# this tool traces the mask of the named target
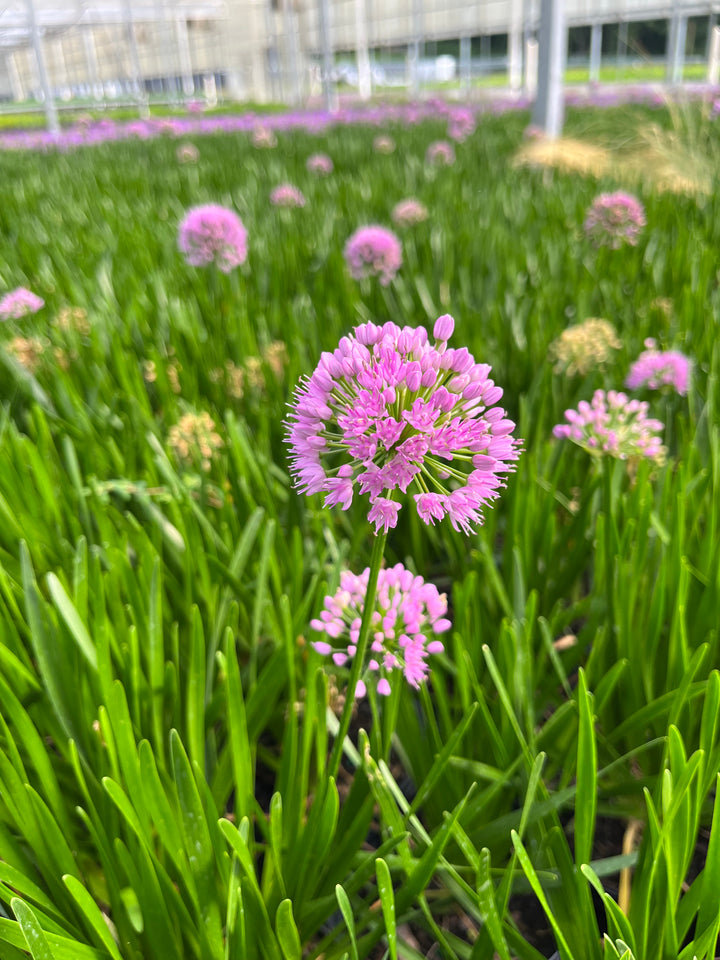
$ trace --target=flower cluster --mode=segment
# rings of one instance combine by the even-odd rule
[[[666,452],[658,434],[665,426],[659,421],[647,417],[648,404],[635,399],[630,400],[623,392],[596,390],[591,403],[581,400],[576,411],[571,409],[565,411],[566,424],[555,425],[552,432],[556,437],[570,439],[588,452],[596,456],[607,454],[618,459],[648,458],[659,463],[664,462]]]
[[[211,469],[211,462],[214,452],[223,446],[223,440],[216,431],[214,422],[207,412],[197,414],[189,412],[183,415],[178,423],[172,426],[168,435],[168,444],[174,451],[178,459],[185,465],[192,466],[199,462],[200,467],[205,473]]]
[[[373,150],[378,153],[383,154],[390,154],[394,152],[396,148],[395,140],[391,136],[384,134],[380,134],[373,139]]]
[[[274,132],[268,126],[258,125],[252,130],[251,140],[253,147],[260,149],[271,149],[277,147],[277,138]]]
[[[399,564],[380,571],[375,606],[372,613],[368,662],[364,666],[354,695],[361,697],[367,693],[366,679],[377,678],[376,687],[378,694],[385,696],[391,693],[390,678],[394,672],[402,672],[407,682],[416,689],[428,677],[427,655],[441,653],[444,649],[442,642],[432,637],[449,630],[452,625],[446,617],[448,599],[434,587]],[[359,576],[347,570],[341,573],[339,590],[334,595],[325,597],[325,606],[318,619],[311,621],[312,629],[327,636],[332,642],[321,640],[313,642],[313,646],[321,655],[331,655],[336,666],[345,668],[355,655],[365,602],[369,573],[368,567]]]
[[[454,527],[468,533],[482,522],[482,508],[498,497],[503,475],[512,470],[520,442],[510,436],[515,426],[496,405],[503,391],[488,377],[491,367],[476,362],[466,348],[448,349],[447,342],[454,329],[454,320],[447,314],[436,320],[432,344],[424,327],[400,327],[394,323],[360,325],[331,353],[324,353],[313,375],[298,387],[288,427],[288,441],[292,449],[291,467],[297,488],[308,494],[325,492],[325,505],[348,509],[356,491],[370,496],[369,521],[375,524],[375,533],[396,526],[400,503],[398,498],[413,487],[413,502],[421,519],[428,525],[447,516]]]
[[[691,365],[688,357],[678,351],[660,351],[652,348],[641,353],[638,359],[632,365],[625,384],[628,389],[646,388],[654,390],[668,386],[681,395],[687,394]]]
[[[188,264],[192,266],[206,266],[214,263],[223,273],[228,273],[244,262],[247,256],[247,231],[238,215],[233,211],[216,204],[210,204],[192,208],[188,211],[179,228],[178,245]]]
[[[454,164],[456,158],[454,149],[452,145],[446,141],[437,141],[430,144],[426,152],[426,162],[432,166],[450,166]]]
[[[584,224],[585,234],[598,246],[607,246],[613,249],[618,249],[624,244],[636,245],[641,231],[646,223],[645,211],[640,201],[636,197],[621,191],[613,193],[604,193],[596,197],[588,211]]]
[[[366,277],[378,277],[381,284],[386,285],[390,283],[402,264],[402,247],[399,239],[393,232],[376,224],[357,229],[347,241],[344,251],[344,255],[349,271],[354,279],[360,280]]]
[[[461,142],[468,138],[474,131],[476,127],[475,117],[473,111],[468,108],[459,107],[452,110],[448,118],[448,136],[454,141]]]
[[[16,337],[6,346],[7,353],[17,361],[24,369],[33,374],[37,372],[43,360],[46,346],[49,346],[49,341],[34,337],[28,338]]]
[[[197,162],[199,158],[199,150],[193,143],[187,142],[179,145],[176,151],[176,158],[178,162],[184,164]]]
[[[77,307],[64,307],[59,312],[56,317],[52,320],[52,324],[55,328],[64,333],[76,334],[83,337],[89,336],[91,331],[91,326],[87,316],[87,312],[83,308]]]
[[[44,306],[44,300],[26,288],[19,287],[3,296],[0,300],[0,321],[15,320],[37,312]]]
[[[326,154],[322,153],[315,153],[309,157],[306,163],[306,167],[309,172],[321,176],[329,176],[333,171],[334,167],[332,159]]]
[[[412,226],[417,224],[426,220],[428,216],[427,207],[415,198],[409,198],[403,200],[396,204],[392,212],[392,219],[395,224],[400,227]]]
[[[270,196],[270,201],[274,206],[290,208],[297,208],[304,207],[306,203],[306,199],[300,190],[291,184],[287,183],[283,183],[272,190]]]
[[[555,373],[564,373],[570,376],[579,375],[584,376],[593,369],[604,365],[612,357],[612,351],[619,349],[621,344],[614,326],[608,321],[600,318],[589,318],[581,323],[566,328],[550,346],[550,354],[554,362]]]
[[[278,381],[283,379],[288,359],[286,344],[282,341],[273,341],[264,350],[261,357],[247,357],[242,367],[227,359],[223,368],[213,368],[209,374],[211,382],[223,384],[229,395],[235,399],[242,399],[247,392],[263,394],[268,385],[265,368],[269,369],[271,375]]]

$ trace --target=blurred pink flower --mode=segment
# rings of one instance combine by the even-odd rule
[[[179,228],[178,245],[188,264],[192,266],[206,266],[214,263],[223,273],[229,273],[247,259],[247,232],[239,216],[233,211],[216,204],[209,204],[192,208],[188,211]]]
[[[454,164],[456,159],[454,149],[452,145],[446,141],[437,141],[430,144],[426,152],[426,161],[429,165],[436,166],[450,166]]]
[[[358,229],[347,241],[344,251],[345,260],[354,279],[359,280],[368,276],[377,276],[383,286],[389,284],[402,264],[402,247],[399,239],[392,231],[377,225],[370,225]]]
[[[334,169],[332,160],[327,154],[321,153],[317,153],[310,156],[307,161],[306,166],[308,171],[319,176],[328,176]]]
[[[0,300],[0,320],[5,321],[13,319],[20,319],[28,315],[36,313],[44,306],[44,300],[26,288],[19,287],[3,296]]]
[[[668,351],[662,352],[652,348],[643,352],[631,367],[625,385],[629,389],[647,388],[653,390],[660,389],[667,386],[675,390],[678,394],[683,395],[687,394],[691,364],[689,358],[678,351]]]
[[[642,229],[646,224],[645,212],[641,203],[636,197],[621,191],[613,193],[604,193],[595,198],[587,213],[584,225],[585,232],[596,246],[607,246],[616,250],[625,244],[636,245]]]
[[[275,206],[291,208],[303,207],[306,203],[306,199],[300,190],[294,186],[288,183],[284,183],[273,189],[270,195],[270,202]]]
[[[418,200],[414,198],[407,198],[397,203],[393,209],[391,217],[394,223],[399,227],[403,227],[415,225],[426,220],[428,216],[427,208]]]
[[[552,429],[555,437],[569,439],[596,457],[606,454],[621,460],[641,457],[654,460],[660,463],[664,462],[666,452],[658,434],[664,427],[662,422],[647,417],[648,404],[635,399],[630,400],[623,392],[597,390],[593,396],[592,402],[580,401],[577,410],[568,409],[564,412],[567,423],[557,425]]]

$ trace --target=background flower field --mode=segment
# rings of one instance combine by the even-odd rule
[[[0,294],[24,286],[45,301],[35,314],[0,324],[0,958],[48,960],[266,960],[448,957],[463,960],[628,957],[645,960],[714,959],[720,926],[720,729],[720,211],[717,188],[697,196],[513,163],[528,115],[482,116],[447,166],[427,163],[428,146],[448,136],[444,119],[385,126],[395,150],[375,150],[376,126],[338,124],[318,132],[277,130],[276,145],[255,146],[249,133],[197,135],[183,158],[172,135],[56,151],[0,153]],[[446,312],[455,317],[454,343],[489,365],[524,449],[480,532],[469,536],[404,509],[387,539],[386,564],[401,563],[446,594],[451,625],[420,689],[398,682],[375,710],[360,700],[336,781],[327,771],[348,676],[313,648],[311,624],[347,569],[359,574],[369,563],[373,539],[365,504],[329,509],[292,489],[286,440],[288,409],[296,383],[357,324],[371,322],[428,327]],[[690,389],[631,391],[663,425],[664,462],[593,457],[552,429],[597,390],[621,390],[647,339],[691,358]],[[247,260],[231,272],[188,266],[178,248],[178,228],[189,209],[209,203],[235,210],[247,231]],[[647,220],[634,245],[597,247],[582,229],[595,196],[622,189],[638,194]],[[402,243],[402,266],[389,283],[351,277],[342,255],[351,233],[368,224],[394,230]],[[562,331],[589,318],[605,318],[616,330],[606,353],[564,372],[557,343]],[[629,107],[570,114],[570,129],[671,121],[663,110]],[[716,158],[720,133],[698,105],[691,123]],[[428,218],[394,226],[393,209],[409,197],[425,206]],[[270,193],[283,183],[302,191],[304,207],[274,207]],[[326,176],[307,170],[308,158],[321,152],[332,160]]]

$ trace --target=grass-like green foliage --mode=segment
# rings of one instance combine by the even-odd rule
[[[719,199],[643,193],[649,223],[637,248],[595,251],[582,236],[583,214],[598,191],[625,185],[510,166],[526,116],[485,117],[450,170],[427,170],[424,150],[444,132],[436,123],[392,131],[399,148],[389,157],[372,152],[372,128],[280,135],[277,150],[254,150],[241,135],[198,138],[199,164],[178,165],[173,139],[120,143],[63,154],[0,156],[0,288],[28,286],[46,300],[44,311],[0,330],[0,956],[5,960],[275,960],[420,957],[433,942],[443,957],[476,960],[543,957],[519,918],[537,896],[563,960],[714,958],[720,923],[720,801],[714,800],[720,767],[720,466]],[[361,504],[343,515],[291,490],[282,425],[293,384],[355,324],[368,319],[427,325],[448,310],[457,320],[454,342],[490,363],[526,449],[498,504],[475,537],[425,526],[407,509],[388,541],[388,560],[400,560],[450,594],[453,631],[425,690],[397,687],[378,723],[348,742],[338,783],[327,775],[337,696],[307,629],[345,565],[359,572],[369,561],[370,535]],[[647,397],[667,429],[667,465],[598,464],[576,447],[550,437],[564,410],[599,387],[618,388],[649,335],[692,356],[695,366],[688,398]],[[186,267],[176,248],[176,227],[188,206],[208,201],[235,207],[249,229],[250,259],[230,277]],[[341,248],[356,226],[389,222],[393,204],[412,194],[428,205],[429,221],[403,233],[404,265],[392,286],[357,284],[346,275]],[[624,344],[607,368],[572,380],[553,373],[548,347],[566,325],[591,316],[612,320]],[[167,442],[169,430],[186,411],[209,411],[224,442],[208,472],[179,460]],[[598,822],[643,822],[639,850],[609,851],[597,842]],[[302,187],[309,204],[291,213],[270,207],[269,190],[286,179]],[[320,148],[335,160],[333,177],[316,181],[304,170],[307,156]],[[41,341],[36,366],[28,371],[8,347],[17,336]],[[617,872],[634,867],[630,902],[618,903]],[[287,346],[285,369],[273,369],[265,351],[277,339]],[[242,397],[222,373],[228,360],[245,371]],[[86,323],[57,323],[69,306],[86,310]],[[708,122],[702,141],[717,150],[720,138]]]

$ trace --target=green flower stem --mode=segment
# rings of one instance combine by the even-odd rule
[[[612,477],[614,462],[610,457],[606,456],[602,458],[603,494],[605,518],[604,527],[605,569],[604,573],[605,579],[608,630],[608,634],[614,646],[615,641],[616,623],[614,605],[614,590],[615,558],[616,546],[613,526],[614,526],[612,506]]]
[[[387,531],[374,537],[365,602],[356,652],[353,658],[342,715],[330,758],[328,770],[328,777],[336,778],[341,760],[344,741],[349,729],[356,689],[363,667],[370,634],[372,613],[375,607],[378,579],[384,555]]]

